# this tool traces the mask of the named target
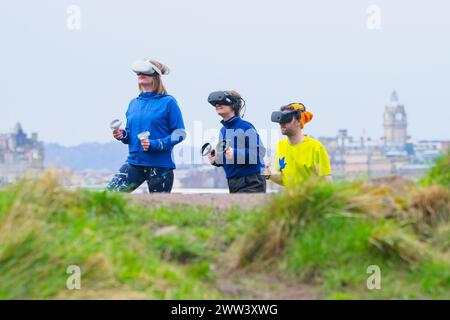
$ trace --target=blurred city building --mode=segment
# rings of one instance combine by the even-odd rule
[[[400,101],[395,90],[385,108],[381,119],[384,131],[383,136],[377,139],[370,138],[363,132],[360,137],[356,138],[350,135],[347,129],[340,129],[334,137],[317,137],[324,145],[329,153],[333,174],[336,179],[361,179],[378,178],[390,176],[400,176],[415,179],[424,174],[432,165],[435,159],[450,147],[450,140],[416,140],[407,135],[408,126],[406,108]],[[124,161],[122,153],[114,153],[112,148],[104,148],[100,154],[93,152],[99,149],[98,144],[81,148],[63,148],[61,152],[70,156],[62,157],[58,152],[56,163],[44,164],[44,144],[38,140],[38,133],[33,133],[28,137],[19,122],[11,133],[0,134],[0,184],[11,183],[18,177],[28,174],[32,175],[42,172],[46,166],[56,166],[63,174],[63,184],[68,187],[87,187],[97,189],[103,189],[115,173],[111,167],[102,166],[102,161],[111,161],[111,154],[115,156],[117,164]],[[174,190],[200,189],[209,190],[227,190],[227,182],[222,168],[210,166],[207,162],[203,164],[180,164],[175,172]],[[71,168],[67,160],[77,158],[77,163],[87,164],[85,168]],[[280,189],[278,185],[268,182],[268,189],[274,191]],[[90,166],[93,158],[99,162],[96,167]],[[146,192],[146,183],[137,191]],[[49,151],[48,158],[52,157]]]
[[[342,129],[333,137],[322,137],[318,138],[325,146],[330,156],[333,174],[337,178],[376,178],[397,175],[415,179],[424,174],[431,166],[435,159],[449,148],[450,141],[429,140],[413,140],[407,133],[407,113],[404,105],[400,103],[397,93],[393,91],[389,102],[385,107],[383,117],[384,136],[375,141],[363,134],[358,139],[350,136],[347,129]]]
[[[43,143],[38,140],[38,133],[32,133],[30,137],[25,133],[20,123],[17,123],[12,133],[0,134],[0,183],[9,183],[14,181],[18,177],[28,174],[32,175],[42,172],[44,168],[44,148]]]

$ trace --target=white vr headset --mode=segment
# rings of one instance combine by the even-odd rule
[[[162,73],[161,70],[148,59],[146,60],[139,60],[135,61],[132,65],[132,69],[137,75],[142,74],[152,76],[156,74],[160,75],[161,77]]]

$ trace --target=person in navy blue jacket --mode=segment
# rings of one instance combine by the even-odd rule
[[[217,148],[208,157],[211,164],[215,166],[219,166],[223,167],[227,178],[230,193],[245,193],[266,192],[266,179],[260,174],[264,166],[263,160],[266,150],[261,141],[258,133],[253,125],[249,122],[242,119],[240,114],[246,103],[236,91],[217,91],[211,93],[208,98],[208,102],[215,107],[217,114],[223,118],[221,122],[223,126],[220,131],[219,143]]]
[[[149,192],[171,192],[174,176],[173,171],[176,167],[173,160],[172,150],[175,145],[183,140],[185,136],[184,125],[181,111],[175,98],[167,94],[160,77],[170,72],[168,68],[160,62],[150,59],[135,62],[131,68],[137,75],[140,94],[130,102],[126,114],[126,129],[118,129],[113,132],[114,138],[129,146],[129,154],[126,162],[108,184],[107,189],[114,191],[132,192],[147,180]]]

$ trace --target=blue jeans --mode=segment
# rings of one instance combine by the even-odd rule
[[[131,164],[125,163],[114,176],[107,186],[107,190],[123,192],[131,192],[140,186],[143,182],[147,181],[148,187],[150,193],[157,192],[171,192],[174,178],[173,170],[168,168],[149,167],[133,165]]]

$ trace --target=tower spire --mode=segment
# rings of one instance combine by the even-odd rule
[[[394,89],[392,93],[391,92],[390,102],[393,104],[395,104],[399,102],[398,95],[395,89]]]

